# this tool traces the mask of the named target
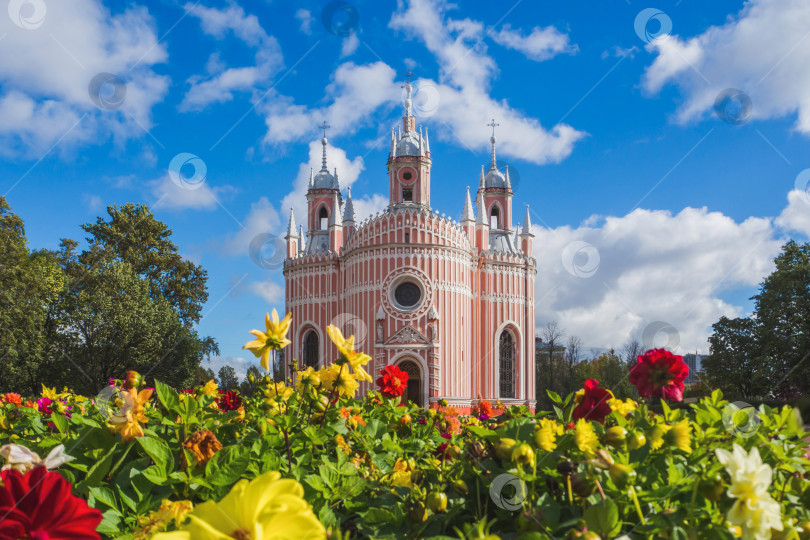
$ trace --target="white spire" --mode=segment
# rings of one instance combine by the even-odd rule
[[[531,230],[531,224],[529,206],[527,203],[526,208],[526,212],[524,221],[523,226],[521,231],[521,235],[525,235],[534,236]]]
[[[422,127],[420,124],[419,129],[419,151],[420,155],[424,155],[424,145],[423,147],[424,140],[422,132]]]
[[[304,250],[305,236],[303,226],[302,224],[300,227],[299,245],[298,248],[299,250],[299,254],[303,254]]]
[[[294,212],[292,208],[290,208],[290,216],[287,235],[287,238],[298,238],[297,234],[295,221],[294,216]]]
[[[462,218],[462,222],[475,221],[475,216],[473,210],[469,186],[467,186],[467,190],[465,203]]]
[[[322,153],[322,171],[328,171],[327,162],[327,156],[326,149],[328,141],[326,137],[326,130],[331,127],[324,121],[323,125],[318,127],[324,130],[324,135],[322,139],[322,144],[323,148]]]
[[[335,183],[337,187],[336,189],[339,189],[338,173],[336,167],[334,169],[334,173]]]
[[[488,225],[486,215],[486,211],[484,205],[484,198],[482,193],[478,198],[478,203],[477,216],[476,223],[480,225]]]
[[[490,139],[492,146],[492,155],[491,157],[492,161],[491,166],[491,170],[497,170],[496,161],[496,153],[495,146],[497,140],[495,136],[495,127],[500,125],[496,123],[494,117],[491,122],[488,126],[492,127],[492,135]]]
[[[509,167],[510,166],[506,165],[505,172],[505,187],[507,190],[511,190],[511,184],[509,172]]]
[[[314,186],[314,177],[313,170],[311,167],[310,176],[309,187],[311,190]]]
[[[515,227],[514,242],[514,247],[519,250],[519,237],[518,233],[520,228],[520,224],[516,224],[518,225]]]
[[[343,222],[355,222],[355,217],[351,195],[351,189],[352,188],[348,187],[348,191],[347,198],[343,210]]]
[[[429,142],[428,129],[426,126],[425,131],[425,152],[428,153],[430,152]]]
[[[482,164],[481,168],[481,171],[479,185],[479,190],[483,190],[485,187],[485,181],[484,166]]]
[[[394,129],[392,126],[391,134],[390,153],[391,157],[396,157],[396,139]]]

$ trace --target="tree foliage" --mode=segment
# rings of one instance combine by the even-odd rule
[[[218,373],[219,385],[222,390],[237,390],[239,387],[239,380],[233,367],[229,365],[226,365],[221,367]]]

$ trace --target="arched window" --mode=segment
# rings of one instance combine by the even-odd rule
[[[319,339],[318,334],[313,330],[311,330],[305,335],[303,347],[303,361],[305,367],[312,367],[316,369],[318,368],[319,360]]]
[[[319,230],[328,230],[328,213],[325,207],[321,207],[319,214]]]
[[[499,352],[500,364],[499,368],[500,398],[515,398],[515,370],[516,366],[515,349],[515,342],[513,336],[507,331],[503,331],[500,337],[499,344]]]
[[[498,206],[493,206],[491,213],[490,225],[492,229],[499,229],[500,217],[500,212]]]
[[[407,400],[412,402],[419,406],[425,406],[422,402],[422,385],[420,368],[412,360],[405,360],[397,366],[408,374],[408,380],[406,390],[403,401]]]

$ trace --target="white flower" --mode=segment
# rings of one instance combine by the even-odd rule
[[[54,469],[75,458],[64,454],[64,445],[60,444],[52,449],[46,458],[42,460],[37,453],[32,451],[26,447],[15,444],[7,444],[0,447],[0,456],[4,457],[6,461],[5,465],[0,470],[4,470],[13,469],[25,474],[36,466],[43,465],[48,469]]]
[[[772,470],[770,466],[763,463],[756,447],[748,453],[735,442],[732,452],[721,449],[716,449],[716,455],[731,477],[731,485],[726,493],[737,500],[726,516],[729,522],[742,528],[744,538],[752,538],[756,540],[770,540],[772,529],[780,531],[783,529],[781,518],[781,508],[767,491],[772,479]]]

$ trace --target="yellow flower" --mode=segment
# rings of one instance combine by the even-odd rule
[[[320,370],[318,374],[323,384],[325,389],[330,390],[335,389],[341,395],[347,395],[354,398],[355,393],[359,386],[353,375],[350,374],[348,369],[340,365],[334,364]]]
[[[250,481],[241,479],[220,502],[207,501],[199,505],[188,516],[190,521],[178,531],[170,533],[158,533],[152,540],[224,540],[233,538],[244,540],[272,539],[287,540],[312,539],[326,539],[326,531],[313,512],[311,507],[303,498],[304,489],[296,480],[282,479],[277,471],[270,471]]]
[[[393,468],[393,471],[390,476],[391,481],[391,485],[395,486],[412,487],[412,480],[411,467],[406,461],[401,458],[398,458]]]
[[[58,393],[55,388],[49,389],[43,383],[42,385],[41,397],[50,399],[53,401],[57,401],[62,398],[67,397],[69,394],[66,387],[62,393]]]
[[[201,394],[213,397],[218,397],[218,386],[216,382],[211,378],[201,389]]]
[[[663,445],[664,439],[665,434],[673,427],[666,424],[658,424],[650,431],[648,438],[652,450],[657,450]]]
[[[575,428],[575,441],[578,448],[589,458],[595,457],[598,443],[598,439],[590,422],[582,418],[577,421]]]
[[[274,382],[265,387],[263,391],[266,397],[268,402],[273,401],[276,396],[280,396],[282,401],[287,401],[295,392],[293,388],[286,386],[284,382]]]
[[[354,350],[354,335],[345,340],[340,329],[332,324],[327,327],[327,334],[338,349],[341,356],[341,360],[349,363],[356,374],[357,378],[369,382],[373,382],[372,377],[365,370],[362,366],[366,365],[372,358],[368,355]]]
[[[321,382],[318,373],[311,367],[307,367],[305,370],[297,372],[296,385],[296,390],[302,393],[309,389],[319,386]]]
[[[153,391],[152,389],[146,389],[139,392],[133,388],[121,393],[124,403],[118,411],[110,416],[109,421],[115,431],[121,434],[123,441],[130,441],[137,437],[144,437],[144,432],[139,424],[148,422],[145,412],[145,405],[151,396]]]
[[[771,529],[779,531],[783,530],[780,505],[771,496],[768,491],[772,478],[772,470],[769,465],[763,464],[756,446],[748,453],[735,442],[732,452],[719,448],[715,452],[719,461],[725,467],[731,478],[731,485],[727,491],[728,496],[737,499],[727,515],[728,520],[732,525],[741,527],[743,538],[751,538],[757,540],[771,539]]]
[[[622,417],[626,417],[629,413],[636,410],[638,405],[634,400],[628,398],[625,401],[616,398],[608,400],[608,404],[612,411],[618,412]]]
[[[193,504],[189,500],[179,501],[171,501],[164,498],[159,509],[151,512],[148,517],[138,517],[139,527],[135,532],[135,540],[143,540],[151,537],[153,533],[165,528],[174,519],[178,525],[184,516],[193,509]]]
[[[279,350],[285,347],[292,342],[285,337],[290,329],[291,319],[291,313],[288,313],[284,319],[279,322],[277,311],[273,308],[272,315],[272,321],[270,314],[266,314],[266,332],[262,332],[254,329],[249,332],[258,338],[246,344],[242,347],[251,351],[257,358],[261,357],[261,364],[265,370],[269,370],[269,355],[272,350]]]
[[[684,419],[670,428],[664,436],[665,440],[670,444],[687,453],[691,453],[691,428],[687,419]]]
[[[536,427],[534,439],[538,447],[548,452],[550,452],[554,450],[556,446],[556,437],[563,434],[563,426],[552,420],[546,418],[542,418]]]

